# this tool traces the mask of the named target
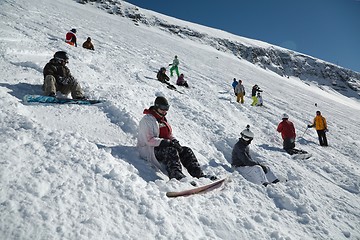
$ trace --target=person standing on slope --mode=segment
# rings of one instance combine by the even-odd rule
[[[231,164],[233,169],[237,170],[245,179],[256,184],[262,184],[266,186],[271,183],[275,183],[279,182],[278,178],[274,174],[269,167],[254,161],[250,155],[249,151],[250,147],[249,146],[254,137],[254,135],[250,129],[250,125],[247,125],[246,129],[241,132],[241,136],[238,141],[233,148],[232,153],[232,162]]]
[[[171,66],[170,71],[170,75],[172,78],[173,74],[174,69],[178,78],[179,76],[179,71],[178,69],[179,61],[177,56],[175,56],[172,64],[169,64],[169,66]]]
[[[243,85],[242,84],[242,80],[239,80],[237,86],[235,88],[235,93],[237,97],[237,102],[241,102],[242,105],[244,103],[245,89]]]
[[[161,167],[159,162],[165,165],[168,175],[170,179],[174,178],[179,180],[185,177],[182,171],[182,165],[186,168],[189,174],[194,177],[199,178],[205,176],[199,165],[198,161],[191,148],[185,146],[181,146],[178,140],[173,136],[171,127],[167,120],[166,116],[170,106],[166,98],[159,95],[155,100],[154,105],[149,108],[144,110],[144,115],[139,124],[139,129],[137,146],[141,157],[151,162],[159,168]]]
[[[316,111],[316,116],[313,121],[313,123],[312,125],[308,125],[308,129],[309,128],[315,127],[316,130],[318,135],[319,143],[322,146],[328,146],[327,138],[326,136],[326,132],[328,131],[325,117],[322,116],[320,111]]]
[[[77,47],[77,42],[76,31],[77,33],[76,29],[71,29],[66,35],[66,37],[65,42],[73,46]]]
[[[66,52],[62,51],[59,51],[54,54],[54,56],[45,66],[43,70],[44,80],[43,88],[45,96],[51,96],[55,97],[57,90],[66,95],[70,93],[73,99],[86,99],[83,94],[82,88],[75,78],[71,74],[69,69],[66,65],[68,62],[69,58]]]
[[[256,97],[257,92],[262,92],[257,84],[255,84],[252,88],[252,98],[253,102],[252,102],[251,106],[256,106],[258,102],[257,95]]]
[[[235,91],[236,86],[238,85],[238,80],[237,82],[236,78],[234,78],[232,84],[232,85],[234,92],[235,96],[237,96],[236,92]]]

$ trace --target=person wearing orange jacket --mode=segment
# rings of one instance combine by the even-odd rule
[[[325,117],[322,116],[320,111],[316,111],[316,116],[313,121],[313,123],[312,125],[308,125],[308,129],[309,128],[315,127],[316,130],[318,135],[319,142],[321,146],[328,146],[327,138],[326,136],[326,132],[328,131]]]

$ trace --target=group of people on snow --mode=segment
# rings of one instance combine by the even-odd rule
[[[191,148],[181,145],[179,141],[174,137],[171,127],[166,117],[168,111],[170,106],[166,98],[162,96],[157,96],[153,105],[143,111],[144,115],[139,124],[139,129],[137,146],[141,157],[147,160],[159,168],[164,164],[169,178],[174,178],[179,180],[185,177],[182,166],[186,169],[191,176],[198,178],[210,176],[212,180],[217,177],[204,174],[196,157]],[[240,138],[233,148],[232,153],[231,165],[233,169],[237,171],[246,179],[257,184],[261,184],[265,186],[279,182],[279,180],[273,172],[270,167],[253,159],[250,154],[250,145],[255,136],[248,125],[240,134]],[[302,150],[295,149],[295,137],[296,137],[294,124],[288,120],[289,116],[283,113],[282,120],[278,126],[277,131],[281,133],[283,140],[283,149],[291,155],[298,153]],[[322,114],[318,111],[316,116],[312,125],[308,125],[309,128],[314,126],[319,132],[319,141],[322,146],[327,146],[325,133],[327,128],[325,118],[320,115]],[[326,145],[321,143],[326,142]]]
[[[189,86],[187,82],[184,78],[185,76],[183,73],[179,74],[179,71],[178,66],[180,62],[179,61],[177,55],[175,55],[173,62],[168,65],[171,66],[170,71],[170,77],[168,76],[166,74],[166,69],[165,67],[161,67],[157,74],[157,78],[159,81],[168,85],[172,85],[169,82],[171,77],[173,77],[173,71],[175,71],[177,78],[176,85],[181,86],[188,88]]]
[[[185,177],[182,168],[183,166],[191,176],[196,178],[207,177],[213,180],[218,179],[214,176],[204,174],[196,157],[191,148],[183,145],[174,137],[171,126],[167,120],[166,116],[170,106],[166,98],[162,96],[157,96],[153,105],[143,111],[144,116],[139,123],[139,129],[137,146],[141,157],[151,162],[160,169],[164,166],[170,179],[174,178],[179,180]],[[246,179],[254,183],[261,184],[265,186],[279,182],[279,180],[268,166],[253,159],[250,154],[249,147],[255,136],[248,125],[240,134],[240,138],[233,148],[232,153],[231,165],[233,169],[237,171]],[[66,95],[71,94],[73,99],[86,99],[79,83],[71,74],[69,68],[65,65],[69,62],[69,57],[65,51],[59,51],[54,54],[52,59],[46,64],[43,70],[44,79],[43,88],[45,95],[55,97],[57,90]],[[283,148],[289,155],[300,153],[302,150],[295,149],[295,140],[296,136],[294,124],[289,120],[289,116],[285,112],[277,128],[283,139]],[[326,119],[317,111],[314,121],[306,127],[316,129],[321,146],[328,146],[326,135],[327,129]],[[245,89],[241,80],[237,81],[235,77],[232,85],[236,96],[236,101],[242,104],[244,103]],[[184,79],[184,74],[180,74],[178,69],[179,61],[176,55],[169,73],[172,77],[174,70],[178,78],[176,85],[188,87],[187,83]],[[261,106],[262,102],[260,92],[263,92],[256,83],[252,88],[252,106]],[[157,79],[161,82],[168,84],[170,79],[166,74],[166,67],[161,67],[157,74]],[[66,36],[66,41],[69,45],[77,46],[76,39],[76,29],[72,29]],[[94,50],[90,37],[82,44],[86,48]]]
[[[236,102],[243,104],[244,102],[244,97],[246,93],[244,85],[242,84],[242,80],[238,80],[238,82],[234,77],[232,84],[233,89],[236,97]],[[252,101],[251,106],[263,106],[263,102],[262,97],[260,93],[262,91],[258,85],[256,83],[252,88],[252,97],[253,103]]]
[[[70,45],[77,47],[77,35],[76,37],[77,30],[74,28],[73,28],[66,34],[65,38],[65,42]],[[92,44],[91,39],[89,36],[86,41],[83,43],[82,47],[86,49],[92,50],[96,50],[94,48],[93,42]]]

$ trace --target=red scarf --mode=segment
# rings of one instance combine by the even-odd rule
[[[168,122],[167,121],[166,117],[161,115],[154,109],[150,108],[151,109],[145,109],[143,113],[146,114],[150,114],[154,116],[159,124],[159,136],[160,138],[169,139],[172,135],[172,129]]]

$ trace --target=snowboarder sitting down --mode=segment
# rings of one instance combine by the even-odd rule
[[[259,162],[253,160],[249,152],[249,146],[254,137],[254,135],[250,129],[249,125],[241,132],[241,137],[234,147],[232,153],[232,165],[233,169],[237,170],[244,178],[251,182],[258,184],[262,184],[266,186],[271,183],[275,183],[279,182],[279,181],[272,171],[271,171],[269,167],[259,163]]]
[[[165,82],[170,80],[170,78],[166,75],[165,71],[166,73],[166,69],[167,68],[164,67],[160,68],[160,69],[157,74],[157,78],[160,82],[165,83]]]
[[[66,35],[65,42],[70,45],[77,47],[77,42],[76,31],[77,33],[76,29],[71,29]]]
[[[176,84],[179,86],[183,86],[188,88],[189,86],[187,82],[187,81],[184,80],[184,74],[180,74],[180,75],[177,80]]]
[[[59,51],[54,54],[54,56],[45,66],[43,70],[44,80],[43,88],[45,96],[51,96],[55,97],[57,91],[60,91],[61,93],[66,95],[70,93],[73,99],[85,99],[83,92],[80,85],[77,81],[71,74],[69,69],[66,65],[68,62],[69,58],[66,52],[62,51]]]
[[[144,115],[139,124],[139,129],[137,146],[141,157],[149,161],[159,168],[161,169],[159,162],[165,165],[169,178],[174,178],[179,180],[185,177],[182,171],[182,165],[186,168],[189,174],[194,177],[200,178],[205,176],[199,165],[198,161],[191,148],[180,145],[179,141],[173,136],[171,127],[167,120],[166,116],[170,106],[169,105],[167,99],[164,97],[160,96],[155,99],[154,105],[149,108],[144,110]]]
[[[92,41],[91,43],[91,39],[89,36],[85,42],[84,42],[82,46],[83,46],[83,48],[91,50],[94,50],[94,47]]]

